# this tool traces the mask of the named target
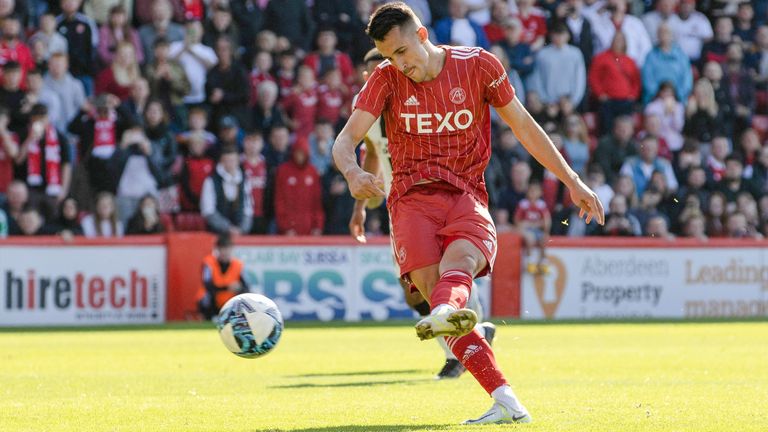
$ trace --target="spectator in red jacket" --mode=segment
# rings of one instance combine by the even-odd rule
[[[206,137],[202,132],[193,132],[187,136],[187,146],[189,154],[184,159],[179,181],[179,189],[180,203],[183,210],[188,211],[198,211],[200,198],[204,181],[213,171],[215,163],[208,153],[209,146]]]
[[[641,88],[641,79],[639,70],[633,59],[626,54],[626,41],[623,32],[616,32],[610,49],[594,57],[589,71],[588,82],[594,96],[599,100],[600,124],[600,130],[604,133],[612,130],[613,121],[617,116],[631,114],[634,109],[634,103],[639,99]]]
[[[340,73],[337,69],[328,69],[322,79],[322,81],[318,88],[318,104],[316,117],[325,119],[335,126],[339,124],[340,120],[347,118],[349,114],[347,107],[351,105],[348,100],[349,96],[349,89],[342,81]]]
[[[330,27],[325,27],[318,30],[317,39],[318,50],[307,55],[303,63],[310,67],[318,78],[323,76],[327,69],[334,68],[338,69],[341,73],[343,81],[348,85],[353,84],[355,71],[350,57],[346,54],[335,49],[338,41],[335,30]]]
[[[324,224],[324,215],[322,205],[322,193],[320,179],[316,169],[309,162],[309,146],[306,138],[300,137],[294,144],[292,150],[292,159],[284,163],[278,168],[275,181],[275,217],[278,233],[286,235],[321,235]]]
[[[316,116],[318,105],[318,94],[316,82],[312,70],[306,66],[300,66],[298,73],[297,84],[290,95],[283,100],[283,107],[290,118],[289,123],[293,132],[298,136],[306,138],[312,132]]]
[[[21,28],[20,20],[17,17],[12,15],[5,18],[2,23],[2,39],[0,42],[0,62],[4,64],[11,61],[19,63],[21,67],[22,75],[21,80],[23,89],[26,81],[26,73],[35,68],[35,63],[29,47],[19,39]]]
[[[106,68],[100,72],[96,79],[95,88],[96,94],[112,94],[118,97],[121,101],[125,101],[130,97],[132,86],[141,78],[141,74],[138,63],[135,49],[132,43],[127,41],[120,41],[117,46],[114,60],[110,67]]]

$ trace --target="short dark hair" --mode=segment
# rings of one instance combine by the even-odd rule
[[[221,158],[226,155],[231,154],[239,155],[238,148],[234,145],[225,145],[221,150],[220,154],[220,158]]]
[[[29,113],[30,118],[31,117],[39,117],[46,116],[48,113],[48,109],[46,105],[38,103],[38,104],[33,105]]]
[[[418,22],[414,12],[405,3],[399,2],[385,4],[377,9],[372,15],[366,29],[368,36],[377,41],[382,41],[392,28],[397,27],[402,27],[408,24]]]

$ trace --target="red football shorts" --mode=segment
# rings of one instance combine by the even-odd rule
[[[459,239],[468,240],[484,254],[488,264],[477,276],[483,276],[491,271],[495,260],[497,249],[496,230],[487,207],[473,196],[446,183],[441,182],[414,186],[408,193],[396,201],[390,209],[394,253],[400,270],[400,277],[406,276],[410,271],[439,263],[446,248],[453,241]]]

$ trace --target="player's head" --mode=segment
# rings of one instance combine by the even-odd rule
[[[427,73],[427,68],[429,56],[428,46],[429,42],[427,29],[423,26],[419,19],[409,7],[402,2],[385,4],[374,12],[369,22],[366,32],[373,40],[376,47],[384,58],[389,60],[395,67],[415,82],[420,82],[425,80]]]

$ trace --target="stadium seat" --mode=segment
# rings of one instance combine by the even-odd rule
[[[759,114],[768,114],[768,90],[758,90],[755,92],[756,102],[755,112]]]
[[[176,214],[175,221],[175,227],[177,231],[206,231],[206,224],[205,219],[198,213],[187,212]]]
[[[174,223],[172,216],[169,214],[161,213],[160,216],[160,221],[164,228],[166,232],[172,232],[175,230]]]
[[[768,135],[768,115],[754,115],[752,118],[752,126],[760,137],[761,141],[765,140]]]

